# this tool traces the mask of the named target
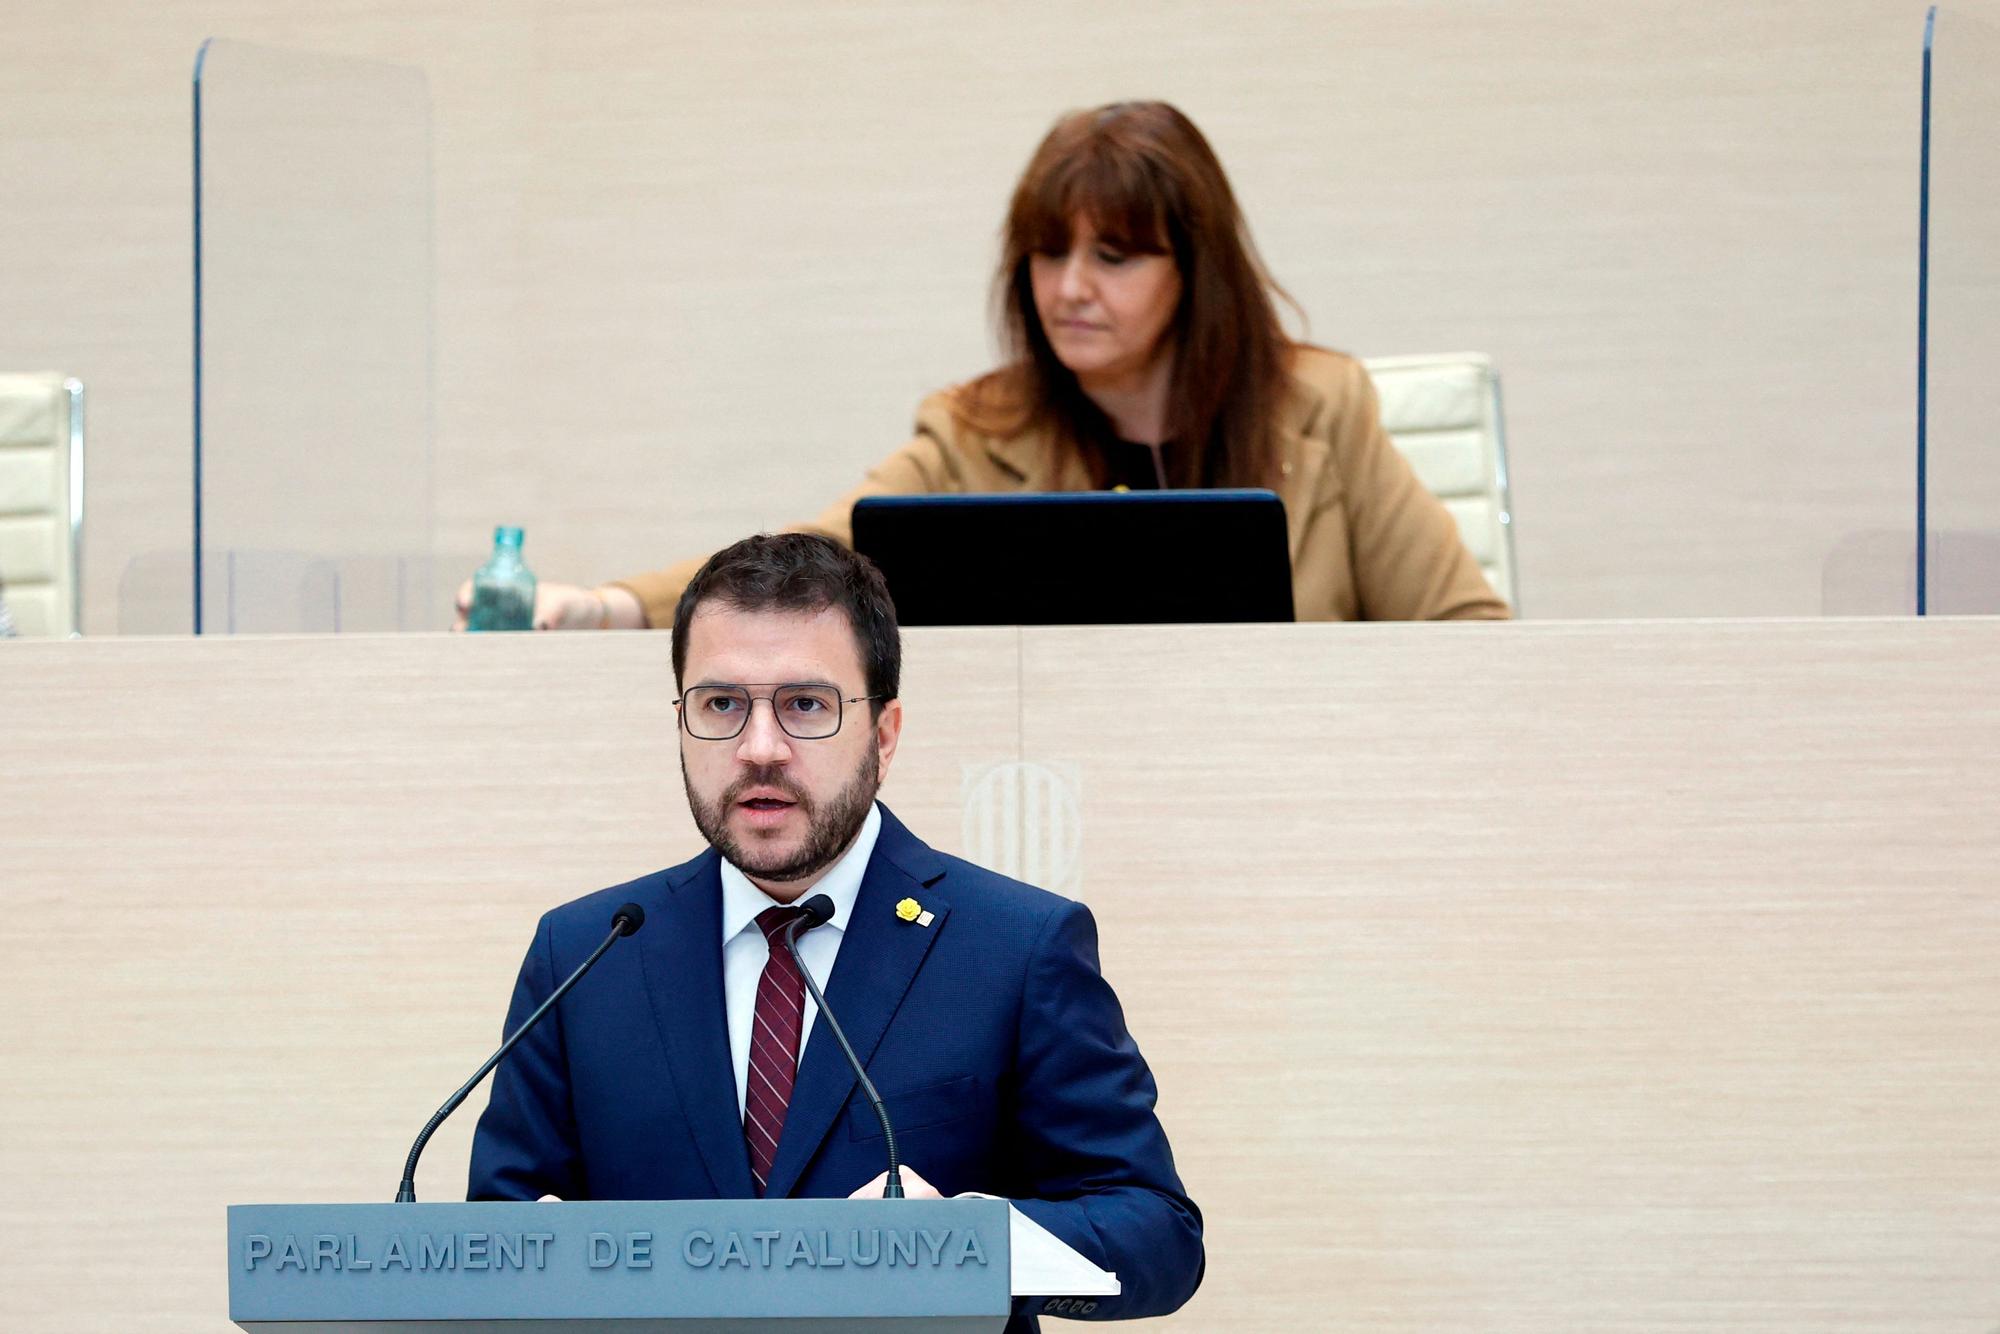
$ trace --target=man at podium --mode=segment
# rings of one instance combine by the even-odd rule
[[[875,800],[901,736],[900,637],[887,587],[867,560],[816,535],[753,536],[711,557],[680,598],[672,638],[683,775],[695,822],[711,847],[699,857],[544,914],[520,971],[507,1020],[511,1032],[598,946],[617,906],[630,900],[645,911],[645,929],[610,953],[500,1065],[472,1147],[469,1199],[688,1199],[881,1195],[886,1146],[881,1123],[781,940],[797,918],[799,954],[884,1101],[912,1197],[979,1192],[1003,1197],[1122,1284],[1090,1313],[1097,1318],[1153,1317],[1178,1309],[1199,1285],[1204,1263],[1200,1213],[1183,1189],[1155,1109],[1156,1085],[1098,965],[1094,920],[1085,907],[930,849]],[[1008,1328],[1034,1328],[1025,1311]]]

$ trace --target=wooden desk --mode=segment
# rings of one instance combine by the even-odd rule
[[[1161,1111],[1209,1228],[1210,1275],[1176,1329],[1988,1331],[2000,1320],[2000,1124],[1992,1075],[2000,1034],[2000,621],[1971,620],[911,631],[907,731],[885,798],[934,844],[1032,865],[1094,906],[1108,970],[1163,1087]],[[12,1329],[222,1329],[224,1202],[389,1198],[410,1135],[495,1042],[514,968],[543,907],[686,856],[698,846],[679,787],[665,635],[26,643],[0,647],[0,1181],[0,1289]],[[418,1184],[427,1199],[459,1193],[477,1097],[433,1143]],[[84,1234],[121,1260],[78,1265]]]

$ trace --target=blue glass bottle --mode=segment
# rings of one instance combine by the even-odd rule
[[[521,560],[523,530],[518,527],[499,526],[495,528],[494,549],[490,560],[476,572],[468,621],[469,631],[523,631],[532,629],[537,579]]]

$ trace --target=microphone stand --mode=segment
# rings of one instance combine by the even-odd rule
[[[784,943],[816,1004],[819,1017],[828,1024],[879,1120],[884,1134],[888,1162],[883,1199],[904,1199],[905,1195],[894,1133],[883,1101],[852,1047],[798,951],[796,937],[806,917],[794,917],[784,930]],[[802,905],[813,918],[811,925],[818,926],[831,915],[831,901],[822,895],[814,895],[824,903],[825,911],[816,911],[818,904]]]
[[[399,1203],[415,1202],[414,1175],[418,1161],[430,1138],[446,1118],[456,1110],[485,1077],[544,1016],[597,962],[619,938],[637,931],[644,921],[644,913],[634,904],[626,904],[616,912],[611,932],[589,957],[563,982],[478,1070],[429,1120],[417,1137],[409,1153],[395,1200]]]

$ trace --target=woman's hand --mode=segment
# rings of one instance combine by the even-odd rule
[[[615,586],[592,589],[577,585],[542,581],[537,583],[532,625],[535,630],[594,630],[604,628],[646,628],[643,610],[635,597],[625,589]],[[466,630],[474,583],[469,578],[459,588],[456,596],[454,630]]]

